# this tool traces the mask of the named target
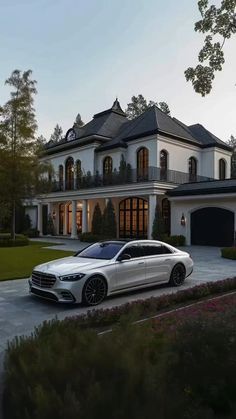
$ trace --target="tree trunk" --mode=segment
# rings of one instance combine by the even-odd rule
[[[15,223],[16,213],[16,209],[15,200],[13,200],[12,205],[12,215],[11,219],[12,217],[11,224],[11,237],[14,241],[15,239],[15,235],[16,237],[15,230]]]

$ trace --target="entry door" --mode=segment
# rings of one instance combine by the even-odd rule
[[[115,290],[120,290],[131,287],[136,287],[145,283],[145,259],[143,255],[143,252],[141,247],[137,245],[130,245],[124,249],[123,253],[131,255],[131,259],[120,262],[116,261],[116,281]]]
[[[226,246],[232,246],[234,238],[234,213],[228,210],[220,208],[214,207],[205,207],[207,208],[200,209],[196,211],[191,214],[191,244],[196,245]]]

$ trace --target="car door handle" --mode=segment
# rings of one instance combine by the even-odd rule
[[[172,259],[169,258],[165,259],[165,261],[172,261],[170,260]]]
[[[139,266],[140,265],[144,264],[144,260],[143,262],[138,262]]]

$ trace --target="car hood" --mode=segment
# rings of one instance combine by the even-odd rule
[[[86,273],[87,270],[99,268],[106,265],[111,261],[107,260],[104,260],[84,258],[70,256],[65,258],[55,260],[36,266],[33,270],[57,275],[64,275],[78,273]]]

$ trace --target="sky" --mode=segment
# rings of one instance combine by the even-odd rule
[[[185,80],[184,71],[187,67],[196,65],[198,52],[201,47],[203,39],[202,35],[194,32],[194,23],[200,19],[196,0],[92,0],[0,0],[0,105],[9,98],[9,87],[3,84],[14,69],[26,70],[31,69],[37,84],[38,93],[35,99],[36,116],[38,123],[38,135],[44,135],[48,140],[57,123],[62,126],[64,134],[73,125],[76,115],[80,113],[83,121],[88,122],[94,114],[109,108],[117,96],[124,110],[133,95],[142,94],[148,100],[168,102],[172,115],[188,125],[196,123],[200,123],[224,141],[228,140],[231,134],[236,135],[236,36],[226,43],[224,50],[226,61],[222,73],[218,71],[211,94],[203,98],[193,90],[192,85]]]

